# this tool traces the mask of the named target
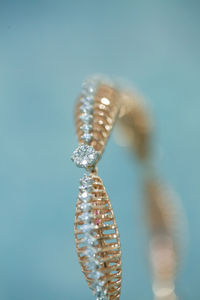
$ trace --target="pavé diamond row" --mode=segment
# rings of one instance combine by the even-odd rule
[[[116,97],[116,91],[110,86],[105,84],[105,82],[94,78],[85,82],[82,88],[81,94],[78,100],[76,108],[75,121],[79,144],[73,153],[71,159],[78,167],[83,168],[90,174],[84,174],[80,181],[78,200],[77,202],[75,220],[75,232],[76,248],[80,264],[86,280],[97,300],[112,300],[120,298],[121,280],[121,254],[119,236],[111,205],[109,199],[102,182],[97,173],[96,165],[100,158],[111,130],[117,114],[118,105],[115,105]]]
[[[94,96],[96,91],[97,83],[96,81],[92,80],[87,80],[83,85],[82,90],[80,112],[82,113],[80,117],[80,118],[83,123],[81,130],[83,131],[83,135],[81,137],[82,141],[83,141],[88,144],[91,140],[92,139],[92,135],[91,130],[92,132],[92,126],[91,124],[93,120],[93,112]]]
[[[93,216],[93,211],[94,209],[90,201],[93,198],[92,193],[93,189],[92,187],[93,179],[85,174],[81,180],[80,179],[80,184],[79,191],[80,189],[79,198],[81,202],[79,206],[81,212],[79,218],[83,224],[80,225],[80,229],[84,234],[82,239],[84,244],[86,248],[85,252],[82,254],[87,257],[86,267],[89,272],[90,270],[89,278],[94,279],[91,287],[97,299],[106,299],[106,291],[104,288],[104,281],[100,279],[104,274],[99,271],[101,263],[99,259],[96,255],[98,251],[95,246],[97,240],[95,236],[95,231],[94,233],[95,226],[92,222]]]
[[[82,139],[83,143],[79,145],[77,149],[73,152],[72,159],[78,167],[84,168],[87,169],[92,167],[96,164],[98,160],[100,155],[99,154],[93,147],[88,145],[91,141],[93,137],[92,131],[93,127],[92,125],[93,117],[93,110],[94,98],[95,94],[98,84],[98,80],[90,79],[83,84],[82,90],[80,98],[80,104],[81,102],[80,111],[81,115],[79,117],[83,124],[82,124],[80,128],[83,132],[81,136],[81,141]]]

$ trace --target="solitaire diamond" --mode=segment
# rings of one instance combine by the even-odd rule
[[[87,169],[88,168],[95,166],[95,165],[100,157],[100,155],[93,147],[82,143],[83,144],[80,144],[78,148],[74,151],[71,159],[73,160],[78,167],[85,168]]]

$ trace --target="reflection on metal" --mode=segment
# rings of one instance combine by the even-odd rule
[[[150,114],[146,108],[142,99],[137,93],[124,90],[109,82],[91,79],[83,88],[83,92],[77,102],[75,114],[75,123],[79,144],[72,157],[77,166],[84,167],[89,174],[88,180],[92,182],[79,196],[76,212],[75,223],[75,236],[78,256],[86,280],[98,299],[119,299],[121,286],[121,254],[119,236],[113,212],[103,184],[97,173],[96,165],[103,153],[114,124],[118,121],[122,137],[119,143],[130,148],[137,156],[143,167],[145,199],[144,203],[149,234],[149,256],[152,273],[152,289],[156,300],[173,300],[178,299],[175,294],[175,280],[178,266],[180,262],[181,243],[179,238],[176,234],[181,216],[179,207],[173,193],[160,182],[160,178],[156,174],[153,157],[152,136],[153,128]],[[106,235],[105,230],[106,226],[114,231]],[[92,267],[92,271],[88,266]]]

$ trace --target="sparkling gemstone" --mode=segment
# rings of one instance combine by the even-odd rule
[[[83,178],[81,179],[80,180],[80,184],[79,189],[81,192],[88,191],[86,192],[91,192],[93,188],[92,183],[93,185],[93,179],[85,174]]]
[[[82,213],[80,216],[79,214],[79,219],[84,222],[87,223],[85,222],[90,222],[92,217],[94,216],[90,213],[86,212]]]
[[[84,124],[79,128],[86,133],[89,133],[92,129],[92,125],[88,124]]]
[[[88,176],[85,174],[84,174],[83,178],[80,179],[80,183],[81,183],[83,187],[84,185],[86,189],[87,187],[92,185],[93,184],[93,180],[92,177]]]
[[[84,133],[81,137],[82,140],[88,143],[90,142],[93,136],[92,134],[88,133]]]
[[[97,292],[95,296],[97,297],[96,300],[107,300],[106,293],[108,293],[104,290]]]
[[[105,282],[103,281],[96,281],[92,283],[91,287],[94,291],[96,293],[102,291],[105,284]]]
[[[95,161],[96,153],[90,153],[88,156],[89,159],[93,161],[94,159]]]
[[[79,206],[79,208],[83,211],[90,211],[92,206],[91,203],[81,203]]]
[[[100,272],[95,270],[96,271],[92,271],[89,275],[88,273],[88,277],[94,280],[97,280],[104,275],[104,274]]]
[[[81,98],[80,101],[82,104],[87,104],[85,103],[89,104],[93,104],[94,102],[94,98],[92,94],[91,95],[87,95],[87,96]]]
[[[85,103],[80,106],[80,111],[84,113],[91,114],[93,111],[93,106],[92,105],[88,103]]]
[[[88,233],[92,231],[94,229],[94,225],[92,224],[84,224],[80,226],[80,230],[84,233]]]
[[[78,167],[85,168],[89,168],[95,165],[98,160],[100,156],[99,152],[96,151],[93,147],[82,143],[83,144],[80,144],[78,148],[74,151],[71,159],[73,160]]]
[[[96,240],[96,238],[90,234],[85,234],[85,236],[83,238],[84,242],[89,245],[92,246]]]
[[[90,258],[93,258],[97,252],[98,251],[94,248],[92,247],[87,248],[84,252],[84,255]]]
[[[82,162],[83,166],[86,167],[88,163],[87,159],[83,159]]]
[[[84,123],[89,124],[92,122],[93,118],[94,117],[90,114],[84,113],[80,116],[80,120]]]
[[[79,188],[80,191],[88,190],[86,191],[90,192],[92,191],[92,185],[84,186],[86,185],[80,185]]]
[[[87,269],[90,270],[95,270],[99,268],[100,267],[100,263],[97,259],[93,258],[95,259],[90,259],[87,263]]]
[[[96,82],[90,79],[83,83],[82,88],[82,94],[85,95],[94,94],[96,89]]]
[[[79,197],[83,202],[87,202],[91,199],[92,195],[86,190],[85,190],[81,193],[80,193]]]

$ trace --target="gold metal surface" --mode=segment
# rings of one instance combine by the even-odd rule
[[[119,95],[118,91],[110,86],[104,84],[100,84],[94,97],[93,115],[92,130],[93,137],[89,144],[93,146],[95,150],[100,152],[102,154],[115,122],[119,109],[120,105],[119,100]],[[75,125],[79,143],[81,143],[81,137],[83,132],[80,128],[83,123],[80,119],[81,114],[80,110],[81,102],[80,104],[80,97],[77,102],[75,113]]]
[[[92,132],[93,136],[89,144],[102,155],[111,132],[116,121],[119,121],[124,133],[128,138],[130,142],[131,150],[135,152],[140,160],[144,162],[145,172],[150,174],[148,180],[144,183],[147,201],[145,203],[149,228],[151,239],[151,246],[150,253],[153,272],[155,299],[159,299],[161,293],[172,293],[172,297],[166,298],[171,300],[175,298],[173,283],[175,277],[177,257],[177,250],[173,234],[172,221],[173,207],[169,205],[168,199],[164,199],[163,191],[160,187],[153,174],[151,162],[152,156],[152,123],[150,115],[142,101],[141,97],[135,93],[119,90],[118,88],[105,84],[100,84],[94,96]],[[90,175],[94,179],[93,188],[93,196],[91,200],[93,216],[93,223],[96,227],[95,230],[97,241],[98,258],[102,261],[100,270],[104,275],[105,287],[108,292],[108,300],[120,299],[121,279],[121,254],[119,236],[112,208],[103,184],[97,173],[97,169],[92,169]],[[81,212],[79,209],[80,200],[78,200],[76,208],[75,225],[75,232],[76,248],[79,260],[85,277],[90,287],[92,283],[92,279],[88,277],[90,271],[86,268],[87,257],[83,255],[85,248],[82,242],[82,233],[79,227],[83,224],[78,217]],[[75,125],[79,143],[82,142],[81,137],[83,132],[80,128],[83,123],[80,119],[80,97],[77,102],[75,114]]]
[[[92,198],[89,202],[92,204],[93,223],[96,227],[94,230],[97,243],[95,246],[98,252],[97,251],[96,257],[101,263],[100,269],[97,270],[105,275],[100,279],[105,282],[104,286],[107,291],[107,295],[109,300],[116,299],[120,299],[121,279],[121,253],[120,246],[119,235],[111,205],[103,184],[99,176],[92,173],[91,172],[91,176],[93,180],[93,187]],[[75,223],[75,234],[76,248],[80,264],[86,280],[90,288],[94,280],[87,276],[92,272],[87,269],[87,256],[84,256],[84,252],[86,248],[83,243],[83,233],[80,229],[80,227],[83,223],[78,218],[81,213],[79,208],[80,200],[78,199],[76,208]]]
[[[121,91],[120,96],[120,109],[119,118],[120,124],[124,130],[124,134],[128,137],[133,151],[137,154],[138,158],[142,160],[146,159],[150,156],[151,152],[152,122],[149,112],[145,106],[141,97],[141,96],[136,93],[132,92]]]
[[[91,140],[88,144],[94,146],[92,147],[102,155],[111,132],[116,121],[120,119],[122,125],[125,130],[125,134],[129,136],[132,141],[133,148],[141,159],[145,158],[148,154],[148,147],[149,137],[151,130],[145,109],[133,94],[123,93],[116,88],[106,84],[100,84],[94,96],[93,115],[92,130],[91,132],[93,136]],[[104,274],[103,281],[105,281],[105,287],[107,294],[109,300],[120,298],[121,282],[121,252],[120,248],[119,235],[111,205],[101,179],[95,173],[91,172],[90,175],[94,180],[93,186],[94,190],[92,199],[93,223],[96,227],[95,231],[98,244],[95,246],[98,251],[97,256],[102,262],[100,270]],[[91,288],[93,280],[88,276],[90,272],[87,268],[87,256],[82,255],[86,249],[83,243],[83,232],[81,232],[80,227],[83,223],[78,219],[81,212],[79,209],[80,200],[78,200],[76,208],[75,223],[75,237],[77,254],[86,280]],[[75,116],[75,125],[79,143],[82,142],[81,137],[83,133],[81,129],[83,123],[80,119],[80,114],[81,98],[79,98],[76,105]]]

